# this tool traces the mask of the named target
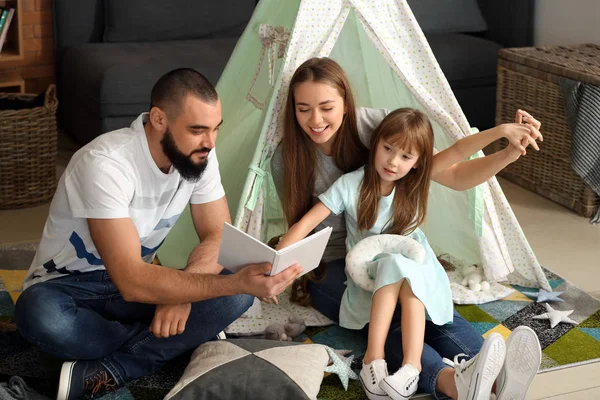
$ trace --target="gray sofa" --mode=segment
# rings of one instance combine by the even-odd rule
[[[216,84],[240,35],[251,16],[256,0],[222,0],[214,1],[182,0],[157,1],[147,0],[54,0],[53,5],[61,127],[82,146],[103,132],[128,126],[139,113],[148,110],[150,89],[159,76],[172,69],[185,66],[195,68]],[[435,55],[471,125],[484,129],[494,125],[497,51],[502,48],[532,45],[534,0],[408,0],[423,29]]]
[[[59,113],[61,126],[78,144],[83,145],[102,133],[127,126],[140,113],[148,110],[150,90],[157,79],[170,70],[181,67],[190,67],[202,72],[215,85],[256,5],[256,0],[219,0],[215,1],[181,0],[158,1],[142,0],[53,0],[53,8],[56,50],[57,79],[60,105]]]
[[[534,0],[407,0],[425,34],[434,54],[470,124],[482,130],[495,126],[495,117],[497,66],[497,53],[501,48],[529,46],[533,45]]]

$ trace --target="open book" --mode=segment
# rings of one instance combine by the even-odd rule
[[[278,251],[272,248],[230,224],[225,222],[219,252],[218,263],[233,272],[237,272],[248,264],[253,264],[267,262],[273,264],[269,275],[274,276],[297,262],[303,269],[303,274],[315,269],[319,264],[331,234],[332,228],[328,227]]]

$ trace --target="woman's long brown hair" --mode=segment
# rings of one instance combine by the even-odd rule
[[[306,82],[325,83],[336,89],[344,101],[345,111],[344,118],[340,127],[333,139],[331,155],[336,166],[345,173],[353,171],[365,164],[368,158],[368,150],[360,140],[357,127],[355,104],[348,78],[342,68],[334,61],[328,58],[312,58],[300,65],[294,74],[290,82],[284,117],[284,132],[282,142],[282,152],[284,171],[283,209],[288,227],[296,223],[309,211],[312,206],[317,158],[317,146],[302,129],[297,120],[294,91],[299,84]],[[316,279],[315,273],[303,275],[300,285],[306,294],[306,279]],[[298,294],[294,285],[292,299],[299,300],[306,300],[306,296]],[[319,275],[324,276],[324,267],[321,267]]]
[[[282,152],[285,177],[283,207],[288,227],[300,220],[311,209],[314,188],[317,146],[309,137],[300,126],[296,118],[296,109],[294,91],[299,84],[306,82],[312,82],[325,83],[336,89],[343,99],[346,112],[340,128],[333,138],[331,155],[336,166],[345,173],[353,171],[365,164],[368,158],[368,151],[359,138],[357,127],[355,105],[349,82],[345,73],[335,61],[327,58],[312,58],[303,63],[296,71],[290,82],[284,120],[284,133],[282,141]]]
[[[367,230],[372,228],[377,219],[378,212],[381,195],[381,179],[375,167],[376,154],[379,149],[380,141],[384,140],[394,147],[413,152],[419,155],[416,167],[412,169],[402,178],[395,182],[396,189],[393,201],[393,209],[392,216],[385,229],[385,233],[405,235],[411,232],[424,222],[427,210],[427,205],[433,159],[433,132],[432,127],[426,115],[418,110],[410,108],[401,108],[390,113],[373,132],[370,145],[371,150],[368,163],[365,167],[365,171],[358,201],[358,230]]]

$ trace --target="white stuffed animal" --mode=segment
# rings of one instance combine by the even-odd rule
[[[475,264],[470,265],[465,265],[462,269],[463,280],[461,281],[461,285],[466,287],[475,292],[484,291],[488,291],[490,288],[490,284],[486,280],[485,275],[481,268]]]
[[[390,234],[381,234],[368,237],[361,240],[347,253],[346,260],[346,274],[361,288],[370,292],[374,291],[375,277],[376,273],[372,271],[373,264],[370,264],[378,254],[385,253],[392,253],[399,254],[414,261],[419,264],[423,263],[426,257],[425,251],[422,245],[415,240],[407,236]]]

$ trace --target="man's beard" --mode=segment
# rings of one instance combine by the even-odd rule
[[[193,151],[190,155],[186,155],[179,150],[168,127],[161,141],[162,150],[174,167],[185,180],[196,182],[201,178],[208,164],[208,155],[205,161],[198,164],[194,163],[191,157],[195,153],[209,153],[211,149],[205,148]]]

